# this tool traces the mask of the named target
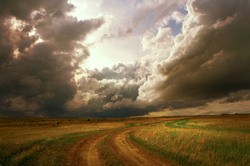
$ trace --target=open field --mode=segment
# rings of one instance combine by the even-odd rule
[[[224,116],[211,116],[187,118],[181,119],[183,120],[171,121],[145,127],[138,130],[134,130],[131,134],[131,139],[135,142],[145,147],[170,159],[175,163],[182,165],[240,165],[245,166],[250,164],[250,116],[234,116],[226,115]]]
[[[77,165],[239,165],[245,166],[250,164],[250,115],[225,115],[223,116],[178,117],[150,118],[133,118],[111,119],[8,119],[0,119],[0,165]]]

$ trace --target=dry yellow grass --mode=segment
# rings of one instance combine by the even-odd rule
[[[168,158],[170,158],[178,164],[187,165],[240,165],[244,166],[248,164],[250,152],[250,124],[249,126],[250,116],[243,116],[239,117],[235,116],[215,116],[213,117],[197,117],[190,119],[175,122],[171,124],[171,122],[167,125],[163,123],[152,126],[146,126],[138,130],[134,131],[131,137],[134,141]]]
[[[64,153],[71,144],[84,137],[101,132],[108,130],[130,126],[139,125],[145,123],[150,123],[158,120],[154,118],[150,118],[108,119],[44,119],[38,118],[36,119],[0,119],[0,165],[60,165],[62,157]]]
[[[60,161],[63,154],[67,149],[68,146],[76,141],[81,138],[100,131],[112,129],[127,126],[123,121],[117,122],[102,121],[98,122],[91,122],[92,119],[82,120],[72,119],[68,120],[54,119],[1,119],[0,122],[0,165],[60,165]]]
[[[63,126],[55,127],[30,127],[28,126],[20,128],[21,127],[4,127],[0,128],[0,134],[1,132],[0,139],[0,143],[11,143],[20,144],[29,141],[40,139],[48,139],[48,140],[56,138],[66,134],[80,132],[86,132],[90,131],[105,130],[115,128],[124,127],[125,125],[124,123],[120,122],[102,122],[104,123],[100,123],[80,124],[75,124]]]
[[[235,115],[233,116],[212,116],[196,117],[156,118],[140,118],[118,119],[0,119],[0,165],[60,165],[62,156],[69,146],[78,140],[90,135],[107,130],[124,127],[139,125],[140,127],[135,128],[131,135],[132,140],[156,152],[178,164],[185,165],[246,165],[249,163],[250,149],[250,115],[240,116]]]

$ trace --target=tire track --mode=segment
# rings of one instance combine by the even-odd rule
[[[98,146],[103,139],[111,133],[113,132],[111,131],[107,131],[109,132],[105,132],[89,136],[75,143],[68,151],[64,156],[63,163],[62,165],[65,166],[99,166],[103,165],[101,158],[100,158],[98,150]]]
[[[129,138],[129,133],[133,127],[125,129],[118,129],[104,132],[86,137],[79,141],[74,144],[68,151],[64,156],[63,162],[62,166],[100,166],[105,165],[105,163],[100,155],[100,144],[104,141],[105,137],[111,136],[108,141],[108,148],[124,165],[133,166],[143,165],[144,166],[161,166],[172,165],[162,158],[152,153],[148,150],[143,149],[143,148],[132,143]]]
[[[110,139],[110,144],[109,142],[110,147],[113,151],[113,152],[117,154],[117,157],[121,159],[125,165],[132,166],[136,166],[140,165],[147,166],[163,166],[172,165],[160,157],[154,154],[146,152],[145,149],[140,148],[132,143],[129,139],[129,132],[132,130],[127,130],[120,132],[115,135]]]

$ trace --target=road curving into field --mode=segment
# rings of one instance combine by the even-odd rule
[[[110,142],[109,144],[114,153],[116,153],[117,157],[120,158],[124,165],[133,166],[137,165],[136,166],[140,165],[145,166],[159,166],[170,165],[170,163],[168,163],[158,156],[139,146],[131,142],[129,138],[129,134],[130,130],[125,130],[116,134],[111,137]]]
[[[99,166],[103,165],[102,161],[100,158],[98,150],[98,146],[101,141],[112,132],[109,131],[108,132],[104,132],[86,137],[72,145],[64,156],[62,166]]]
[[[127,128],[123,129],[119,129],[107,131],[86,137],[72,145],[68,151],[64,156],[62,166],[101,166],[106,164],[103,158],[100,153],[100,145],[103,140],[107,137],[108,138],[108,148],[111,153],[115,155],[116,158],[120,160],[123,165],[134,166],[141,165],[146,166],[150,166],[173,165],[168,162],[162,158],[155,154],[131,142],[129,138],[129,134],[133,128]],[[107,136],[113,135],[110,137]]]

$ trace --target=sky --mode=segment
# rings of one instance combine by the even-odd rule
[[[160,116],[202,115],[250,113],[250,48],[250,23],[249,19],[250,11],[250,0],[127,0],[19,0],[0,1],[0,117],[84,117],[107,118],[143,116],[147,117]]]

